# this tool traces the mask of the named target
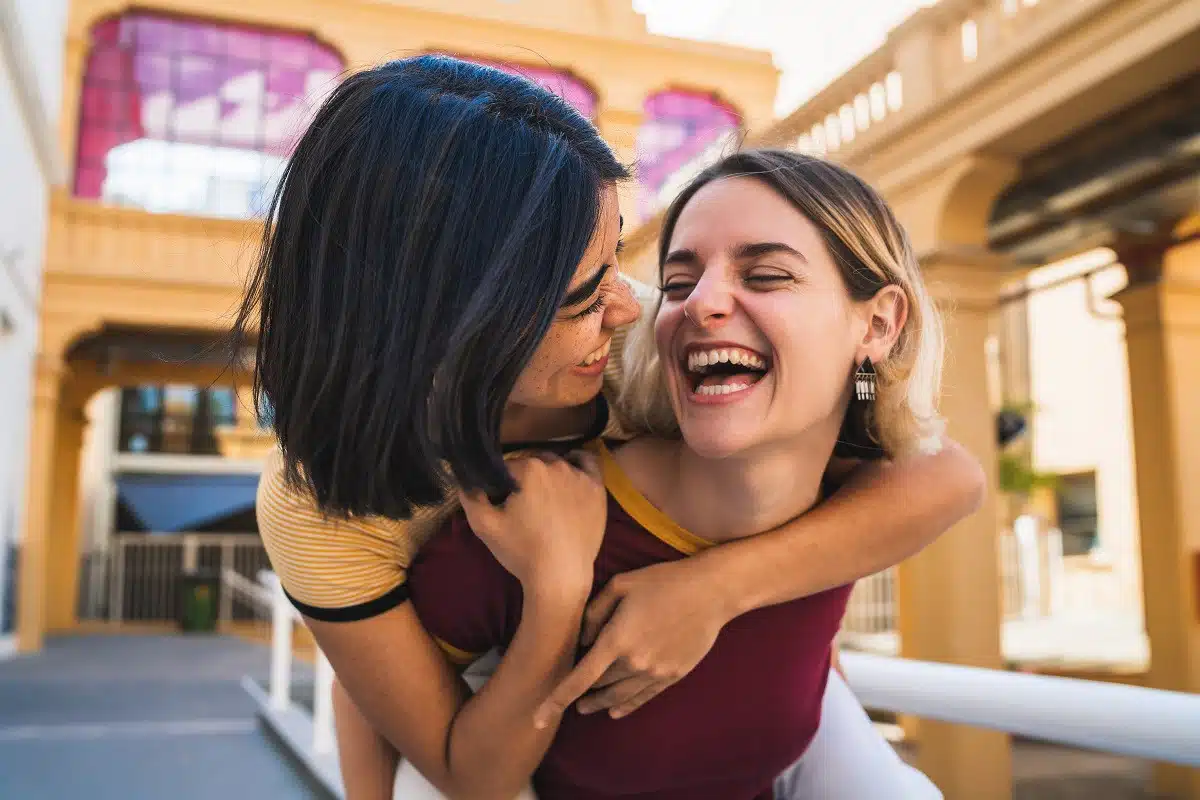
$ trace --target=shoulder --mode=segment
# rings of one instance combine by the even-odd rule
[[[311,618],[332,621],[349,621],[377,615],[405,600],[404,581],[412,556],[445,515],[440,509],[427,511],[405,522],[378,517],[340,518],[327,515],[318,506],[311,493],[287,480],[282,454],[275,450],[265,462],[257,494],[257,518],[260,534],[273,566],[286,592],[300,610]]]

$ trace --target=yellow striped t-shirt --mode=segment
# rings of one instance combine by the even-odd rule
[[[406,597],[405,583],[406,571],[417,551],[455,508],[451,501],[441,507],[421,510],[409,520],[402,521],[375,516],[346,519],[325,516],[310,494],[287,483],[282,454],[276,449],[265,463],[257,493],[257,524],[272,565],[289,597],[301,612],[312,618],[329,621],[349,621],[372,617],[399,605]],[[614,333],[606,380],[606,395],[611,397],[622,376],[621,358],[626,330],[622,329]],[[645,311],[652,314],[653,291],[647,286],[629,280]],[[605,437],[622,438],[621,426],[614,411]]]

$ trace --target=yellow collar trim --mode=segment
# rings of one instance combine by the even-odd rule
[[[715,544],[685,529],[652,504],[633,484],[610,451],[602,441],[596,441],[594,448],[601,465],[604,482],[608,491],[629,516],[647,531],[674,549],[686,555],[692,555]]]

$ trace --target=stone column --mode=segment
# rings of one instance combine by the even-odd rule
[[[988,476],[988,493],[981,509],[900,567],[899,602],[902,657],[991,669],[1004,668],[1000,642],[1001,602],[998,550],[999,521],[994,410],[990,401],[985,349],[1001,283],[1000,266],[994,257],[940,254],[926,259],[923,268],[928,285],[946,315],[947,350],[941,405],[949,436],[962,444],[980,460]],[[1013,795],[1010,740],[1006,734],[923,719],[919,720],[918,765],[936,783],[949,800],[1008,800]]]
[[[1200,693],[1200,491],[1200,325],[1200,237],[1200,215],[1193,218],[1161,241],[1123,242],[1116,249],[1129,274],[1130,284],[1114,297],[1123,307],[1126,326],[1140,530],[1145,617],[1151,652],[1148,684],[1153,688]],[[1200,800],[1200,770],[1163,765],[1156,769],[1156,790],[1166,796]]]
[[[63,361],[56,355],[39,354],[36,364],[30,420],[29,453],[24,531],[20,543],[20,559],[18,581],[17,618],[18,649],[24,653],[41,650],[46,627],[46,597],[47,537],[53,506],[54,460],[58,427],[58,409],[65,368]]]
[[[77,623],[78,596],[81,548],[80,537],[79,489],[82,448],[87,423],[82,403],[74,392],[63,391],[56,417],[57,431],[54,444],[54,462],[52,466],[52,483],[50,488],[51,508],[46,536],[46,630],[50,632],[68,631]]]

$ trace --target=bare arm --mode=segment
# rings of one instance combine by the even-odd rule
[[[332,693],[339,763],[343,786],[347,800],[392,800],[399,754],[385,738],[379,734],[351,698],[339,680],[335,680]]]
[[[413,576],[413,596],[429,619],[442,621],[442,636],[462,625],[471,630],[474,613],[487,614],[488,588],[520,582],[519,607],[521,617],[511,641],[478,641],[484,647],[507,644],[505,656],[487,684],[472,697],[417,616],[413,601],[368,620],[346,623],[310,621],[310,627],[354,703],[370,723],[433,784],[450,797],[511,799],[527,784],[553,738],[557,725],[534,727],[534,712],[558,680],[569,671],[577,646],[583,612],[592,584],[593,564],[604,529],[607,503],[596,465],[589,460],[581,471],[560,460],[525,459],[510,468],[522,489],[497,510],[483,497],[462,498],[474,533],[461,529],[484,555],[484,561],[467,559],[466,552],[451,550],[451,560]],[[472,574],[481,590],[480,606],[468,601],[461,609],[444,602],[457,599],[448,569],[459,570],[472,564],[489,566]],[[562,514],[528,514],[529,507],[548,495],[560,497]],[[356,778],[375,779],[386,766],[378,757]],[[560,534],[574,522],[578,535],[569,538]]]
[[[692,557],[616,576],[592,602],[586,614],[583,641],[591,650],[539,711],[539,719],[550,721],[589,690],[594,691],[578,705],[584,713],[607,709],[617,717],[629,713],[691,671],[708,652],[721,628],[731,619],[750,610],[811,595],[871,575],[912,556],[978,507],[984,490],[984,475],[976,459],[958,444],[950,442],[936,455],[915,455],[890,464],[874,463],[857,466],[837,493],[805,515],[774,531],[717,546]]]
[[[410,603],[368,620],[346,623],[308,621],[316,639],[329,658],[341,682],[371,725],[442,792],[456,798],[493,798],[511,800],[529,780],[553,737],[556,726],[538,730],[533,725],[534,710],[570,667],[586,597],[586,586],[581,590],[547,590],[529,595],[517,634],[494,676],[480,693],[471,697],[435,641],[424,631]]]

